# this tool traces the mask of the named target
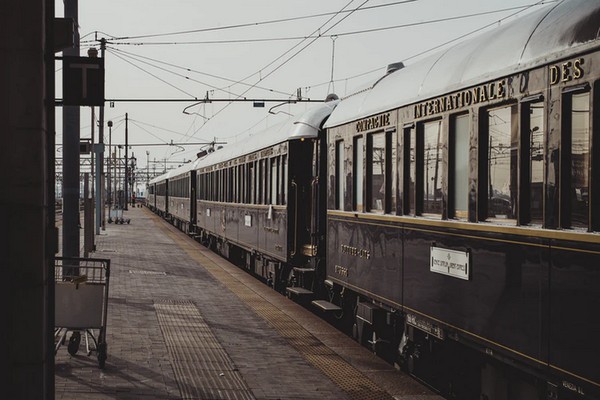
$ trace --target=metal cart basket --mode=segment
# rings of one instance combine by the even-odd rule
[[[79,349],[82,332],[84,336],[88,356],[96,352],[100,369],[104,367],[107,356],[106,330],[110,266],[110,259],[55,257],[55,354],[66,341],[68,332],[71,332],[68,345],[68,351],[71,355],[75,355]],[[95,346],[90,347],[90,338]]]

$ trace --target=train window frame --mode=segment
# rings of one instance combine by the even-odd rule
[[[470,157],[470,141],[472,133],[471,119],[471,115],[468,111],[449,115],[448,143],[448,169],[447,173],[448,179],[448,218],[464,221],[468,220],[469,216],[469,207]],[[459,179],[457,171],[458,165],[458,161],[461,157],[458,151],[459,143],[458,132],[457,128],[458,124],[458,120],[464,118],[466,122],[466,156],[460,169],[461,171],[466,165],[466,176],[460,178],[462,185],[458,186]],[[459,189],[465,189],[463,194],[464,208],[458,210],[457,207]],[[464,133],[459,134],[464,136]]]
[[[592,101],[594,98],[592,94],[590,84],[586,84],[564,88],[561,94],[561,130],[560,173],[559,183],[560,181],[559,219],[561,229],[584,230],[589,232],[593,230],[593,223],[591,215],[592,206],[590,201],[593,178],[591,169],[593,161],[592,153],[593,125],[593,109]],[[572,202],[573,180],[573,142],[572,138],[573,122],[573,98],[582,95],[587,95],[587,120],[583,119],[587,124],[587,148],[588,152],[587,161],[587,202],[586,211],[587,215],[585,224],[579,224],[575,225],[573,222],[573,206]],[[579,194],[576,192],[575,197],[583,197],[583,193]]]
[[[519,180],[518,184],[519,198],[517,221],[518,225],[539,226],[544,226],[546,174],[545,160],[547,151],[546,146],[547,136],[546,111],[546,104],[542,94],[528,96],[520,101],[520,119]],[[534,169],[532,165],[534,161],[541,162],[541,191],[534,189],[534,177]],[[533,213],[536,208],[533,203],[538,201],[542,202],[538,213]],[[541,116],[534,116],[534,110],[541,107]],[[536,144],[535,135],[541,136],[541,146]],[[540,119],[533,127],[534,119]],[[539,191],[539,197],[532,194]],[[534,156],[536,148],[538,153]]]
[[[417,122],[416,159],[416,170],[417,184],[415,187],[416,215],[431,218],[442,219],[444,202],[443,199],[443,182],[445,178],[444,162],[443,162],[445,146],[445,132],[443,132],[443,118],[436,118]],[[426,150],[425,135],[426,126],[437,123],[438,124],[437,135],[437,153],[436,155],[438,176],[440,185],[439,212],[433,212],[425,205],[427,192],[429,185],[429,178],[427,162],[430,158],[425,156]],[[435,194],[436,188],[433,188],[435,202]],[[432,176],[432,181],[436,178]],[[440,174],[440,167],[442,170]]]
[[[520,167],[519,162],[519,142],[520,138],[518,126],[519,122],[519,108],[516,100],[513,100],[479,108],[478,157],[477,189],[478,193],[477,202],[477,219],[481,222],[499,223],[497,224],[516,226],[518,222],[519,202],[518,180]],[[510,209],[512,218],[498,213],[494,216],[490,216],[491,207],[490,190],[494,191],[494,185],[489,182],[492,175],[496,173],[495,169],[490,167],[490,154],[493,149],[489,147],[490,137],[490,130],[489,126],[490,112],[503,109],[510,109],[510,129],[508,161],[508,177],[509,197],[513,196],[507,205],[503,201],[504,207]],[[496,164],[501,153],[497,151]],[[498,196],[498,202],[505,199]],[[498,146],[501,150],[506,147]],[[514,168],[510,167],[514,161]]]
[[[255,177],[256,173],[256,168],[257,166],[255,161],[252,161],[247,164],[246,181],[246,194],[247,204],[256,204],[256,191],[255,189],[256,181]]]
[[[416,127],[415,123],[410,123],[403,126],[402,141],[402,157],[401,161],[402,179],[402,215],[416,215],[416,200],[415,196],[416,190]],[[413,152],[411,155],[411,144],[413,147]],[[413,186],[411,189],[411,179],[412,178]]]
[[[365,156],[364,135],[358,135],[353,137],[353,147],[352,151],[353,159],[353,192],[352,199],[354,211],[364,212],[365,208],[364,199],[365,201],[365,191],[364,193],[365,183],[364,179],[365,177],[364,164]]]
[[[279,193],[279,187],[278,183],[279,175],[279,166],[278,157],[274,157],[270,159],[270,194],[271,192],[270,199],[270,204],[277,205],[279,204],[279,199],[278,201]]]
[[[345,208],[344,203],[344,199],[346,190],[345,177],[345,144],[344,140],[336,140],[335,145],[335,209],[338,210],[344,211]]]
[[[282,205],[287,205],[288,201],[288,172],[289,174],[288,165],[288,158],[287,154],[283,154],[282,157],[282,186],[283,190],[282,197]]]
[[[366,208],[368,213],[385,214],[386,210],[386,175],[390,173],[387,170],[388,161],[387,150],[387,143],[386,132],[382,130],[368,133],[366,137],[367,141],[366,152],[366,172],[365,176],[366,198]],[[373,144],[376,137],[377,139],[382,138],[384,147],[382,153],[383,160],[381,163],[381,175],[383,176],[381,184],[373,182],[373,176],[374,154]],[[373,199],[373,193],[374,189],[383,194],[381,199]],[[374,208],[373,203],[374,200],[381,200],[381,204]]]

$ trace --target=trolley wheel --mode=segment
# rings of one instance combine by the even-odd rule
[[[105,343],[100,343],[99,342],[97,352],[98,350],[98,356],[97,356],[100,369],[104,369],[106,360],[107,358],[107,344]]]
[[[79,331],[74,331],[71,335],[68,345],[68,352],[73,356],[78,352],[80,344],[81,339],[81,335]]]

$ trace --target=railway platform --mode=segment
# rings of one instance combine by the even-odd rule
[[[84,341],[76,355],[70,355],[65,348],[57,351],[55,365],[55,399],[87,399],[368,399],[432,400],[441,398],[380,359],[313,313],[278,293],[199,244],[144,208],[133,208],[126,212],[132,223],[120,225],[109,224],[96,241],[95,258],[110,258],[111,264],[106,340],[108,347],[105,369],[100,369],[94,355],[86,355]]]

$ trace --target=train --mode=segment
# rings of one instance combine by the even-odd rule
[[[564,0],[545,7],[411,64],[391,64],[386,74],[362,90],[338,100],[336,95],[283,123],[254,135],[246,142],[222,148],[149,181],[147,206],[205,245],[264,280],[276,290],[319,311],[370,349],[452,399],[600,399],[600,206],[600,1]]]

